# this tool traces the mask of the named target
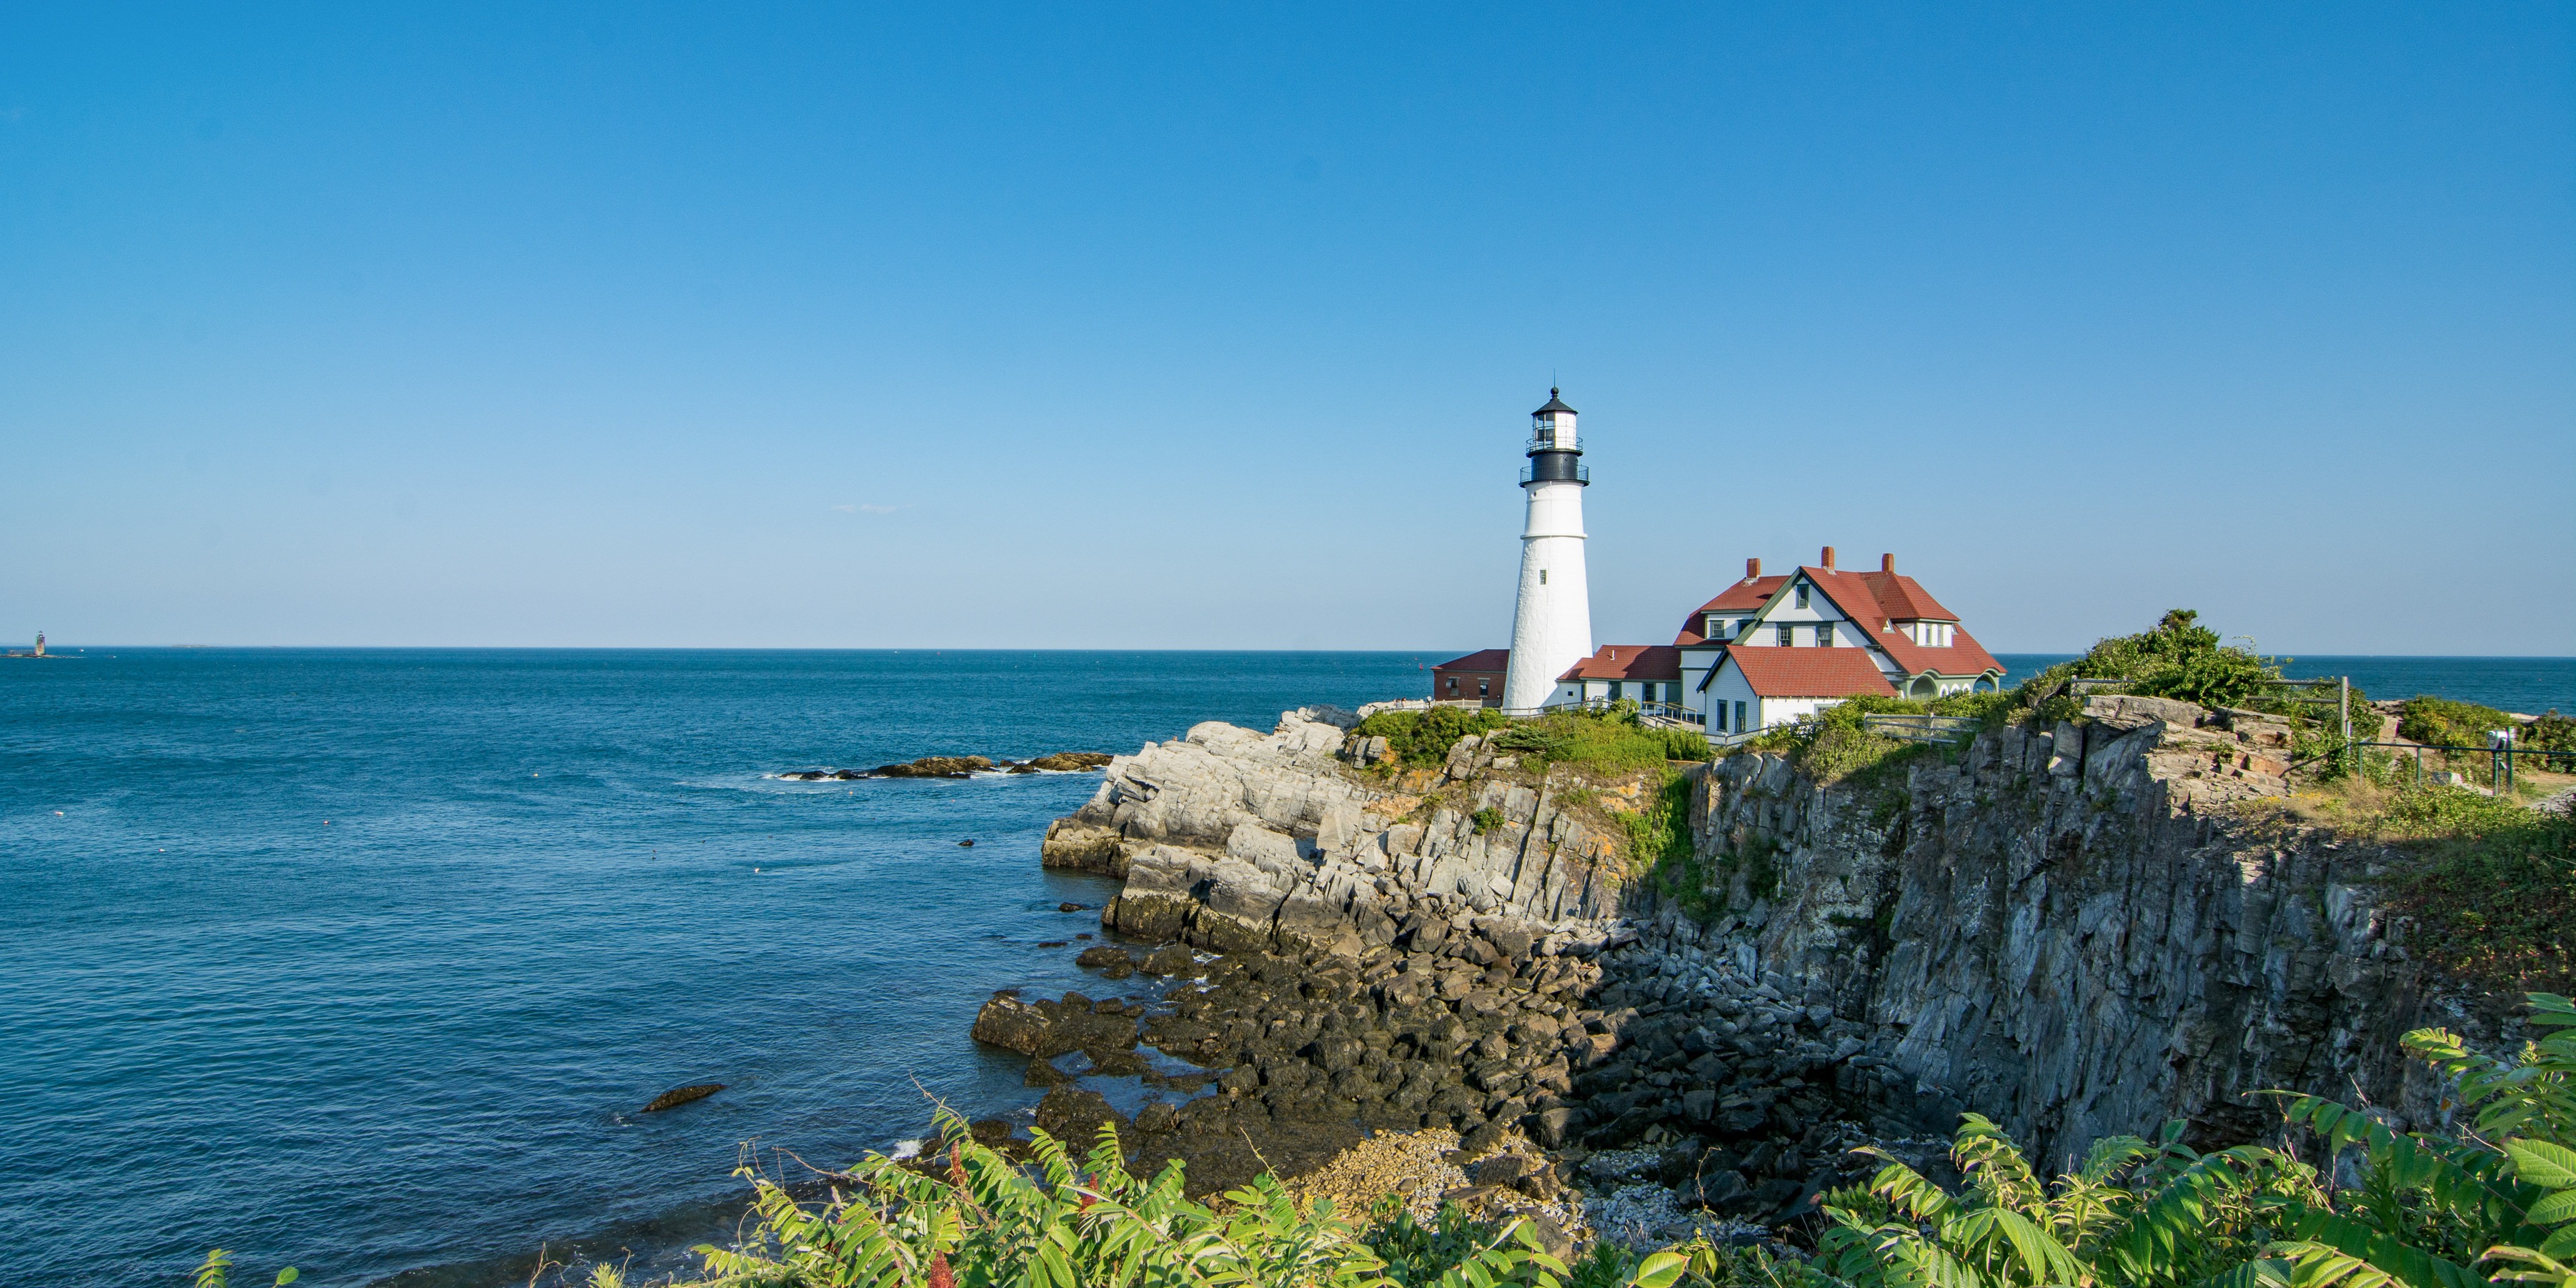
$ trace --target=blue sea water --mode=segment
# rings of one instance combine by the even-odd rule
[[[233,1248],[259,1281],[290,1261],[312,1282],[524,1283],[528,1267],[494,1260],[580,1237],[664,1250],[720,1232],[741,1143],[756,1141],[831,1167],[922,1132],[931,1095],[978,1116],[1030,1105],[1020,1061],[978,1050],[966,1035],[977,1005],[1002,985],[1112,992],[1039,943],[1097,929],[1096,914],[1058,912],[1059,902],[1102,903],[1106,882],[1038,868],[1043,828],[1092,794],[1098,774],[804,784],[763,777],[782,769],[874,765],[929,754],[1128,750],[1214,717],[1267,729],[1284,707],[1426,693],[1414,654],[930,653],[93,650],[61,661],[0,661],[0,1280],[63,1286],[177,1282],[208,1246]],[[725,1082],[715,1098],[649,1117],[634,1111],[667,1087]]]
[[[93,650],[55,662],[0,661],[0,1218],[0,1261],[10,1281],[74,1286],[176,1281],[217,1243],[262,1272],[292,1261],[316,1284],[525,1282],[536,1245],[646,1250],[640,1269],[670,1269],[672,1249],[722,1232],[746,1141],[833,1166],[921,1132],[932,1095],[977,1116],[1027,1107],[1019,1060],[978,1050],[966,1036],[975,1007],[998,986],[1106,991],[1047,942],[1097,925],[1059,902],[1102,903],[1106,882],[1038,868],[1037,839],[1097,786],[1093,774],[808,784],[765,777],[778,769],[871,765],[928,754],[1127,750],[1213,717],[1265,729],[1286,706],[1421,695],[1434,654]],[[2576,709],[2576,659],[2302,659],[2292,673],[2350,673],[2375,697],[2435,692],[2525,711]],[[650,1117],[634,1111],[666,1087],[725,1082],[715,1098]],[[2061,658],[2010,656],[2016,679]]]

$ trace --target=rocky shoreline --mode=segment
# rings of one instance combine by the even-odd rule
[[[1270,1167],[1286,1177],[1382,1172],[1384,1160],[1417,1160],[1383,1191],[1419,1203],[1427,1185],[1481,1213],[1530,1212],[1550,1231],[1650,1243],[1710,1229],[1741,1241],[1813,1213],[1816,1196],[1877,1166],[1865,1143],[1937,1171],[1959,1110],[1987,1111],[2046,1157],[2182,1115],[2229,1130],[2253,1124],[2240,1093],[2267,1086],[2369,1096],[2398,1118],[2438,1111],[2395,1051],[2394,1033],[2435,1021],[2495,1039],[2502,1007],[2448,988],[2411,961],[2369,891],[2381,854],[2241,809],[2281,795],[2288,730],[2274,718],[2149,699],[2095,698],[2073,723],[1992,730],[1958,754],[1865,788],[1810,784],[1777,755],[1739,755],[1687,768],[1694,913],[1625,870],[1604,813],[1635,785],[1570,777],[1466,737],[1437,770],[1390,766],[1381,740],[1349,737],[1358,715],[1322,707],[1288,712],[1268,735],[1212,722],[1109,762],[1093,800],[1049,829],[1042,862],[1122,881],[1080,963],[1110,981],[1152,981],[1147,996],[1031,1000],[1000,993],[976,1019],[976,1038],[1029,1056],[1040,1126],[1084,1134],[1113,1119],[1143,1165],[1186,1159],[1193,1191],[1218,1192]],[[1125,1113],[1075,1079],[1135,1078],[1142,1092]]]
[[[1024,761],[998,759],[981,755],[924,757],[905,763],[882,765],[870,770],[844,769],[811,769],[778,772],[774,777],[783,781],[850,781],[872,779],[933,778],[962,779],[982,773],[1034,774],[1044,772],[1080,772],[1100,769],[1115,758],[1104,752],[1058,752]]]

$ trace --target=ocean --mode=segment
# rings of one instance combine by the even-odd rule
[[[1215,718],[1267,729],[1285,707],[1427,693],[1415,654],[107,650],[47,662],[0,661],[0,1183],[0,1281],[63,1286],[179,1282],[207,1247],[232,1248],[259,1283],[290,1261],[314,1284],[523,1282],[539,1242],[663,1251],[723,1233],[740,1147],[754,1141],[830,1167],[923,1133],[932,1096],[977,1116],[1031,1105],[1019,1059],[979,1051],[967,1036],[975,1009],[999,986],[1105,991],[1044,942],[1091,930],[1109,882],[1039,869],[1042,831],[1094,792],[1097,773],[809,784],[763,777],[785,769],[876,765],[940,752],[1018,758],[1064,750],[1128,751]],[[665,1088],[724,1082],[713,1098],[650,1117],[635,1112]]]
[[[1018,1059],[981,1051],[966,1036],[975,1009],[999,986],[1105,991],[1047,942],[1092,929],[1109,882],[1038,868],[1043,828],[1092,794],[1097,774],[994,776],[961,781],[779,782],[779,770],[873,765],[939,753],[1021,758],[1061,750],[1127,751],[1213,718],[1266,729],[1286,707],[1422,695],[1438,653],[1198,653],[91,649],[56,662],[0,661],[0,1210],[0,1279],[66,1287],[179,1281],[209,1246],[234,1249],[252,1282],[291,1262],[315,1285],[524,1283],[539,1244],[665,1272],[686,1265],[677,1248],[727,1231],[746,1145],[833,1167],[923,1133],[933,1097],[978,1117],[1033,1105]],[[2302,659],[2353,676],[2374,697],[2431,691],[2521,710],[2576,709],[2576,660]],[[715,1097],[659,1115],[636,1112],[665,1088],[724,1082]],[[2058,658],[2006,657],[2018,676]]]

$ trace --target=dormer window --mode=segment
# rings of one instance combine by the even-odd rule
[[[1711,639],[1725,639],[1725,622],[1723,618],[1712,613],[1706,618],[1705,627],[1705,637]]]

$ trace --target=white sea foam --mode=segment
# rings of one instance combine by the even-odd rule
[[[908,1139],[897,1142],[887,1156],[890,1160],[899,1161],[911,1159],[920,1155],[925,1141],[919,1139]]]

